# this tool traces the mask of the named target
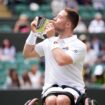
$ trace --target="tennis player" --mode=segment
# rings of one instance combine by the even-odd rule
[[[26,58],[31,57],[40,57],[45,56],[45,82],[43,88],[42,97],[44,105],[74,105],[81,94],[85,93],[85,86],[82,75],[82,72],[84,60],[86,53],[86,48],[85,44],[78,39],[76,35],[72,34],[74,29],[77,25],[79,20],[79,16],[78,13],[71,9],[67,8],[64,8],[66,9],[60,11],[56,17],[50,22],[46,25],[45,31],[47,38],[43,41],[37,44],[36,43],[37,36],[36,29],[36,23],[38,23],[34,20],[31,24],[32,30],[26,41],[25,45],[24,46],[23,53]],[[57,32],[58,36],[56,37],[55,35]]]

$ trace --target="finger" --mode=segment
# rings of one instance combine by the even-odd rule
[[[51,22],[50,25],[50,26],[54,28],[54,26]]]
[[[47,30],[50,28],[50,25],[46,25],[44,29]]]
[[[31,29],[34,33],[36,30],[36,21],[35,20],[31,22]]]
[[[50,21],[48,22],[53,24],[54,22],[54,20],[48,20]]]
[[[31,22],[31,26],[35,26],[36,28],[37,22],[35,20]]]
[[[46,26],[49,28],[54,28],[54,25],[51,23],[50,23]]]

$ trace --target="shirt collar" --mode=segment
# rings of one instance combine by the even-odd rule
[[[73,40],[77,39],[77,35],[73,35],[73,36],[66,38],[62,39],[66,44],[66,42],[75,41]]]

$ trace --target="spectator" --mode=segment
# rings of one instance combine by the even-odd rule
[[[28,19],[27,15],[23,14],[22,13],[16,23],[13,31],[16,33],[18,32],[22,33],[26,33],[30,31],[30,23]]]
[[[85,84],[87,87],[91,82],[91,74],[90,76],[91,72],[90,67],[88,64],[84,64],[83,68],[83,72],[82,72]]]
[[[81,5],[91,5],[91,0],[75,0]]]
[[[0,47],[0,60],[2,60],[2,49]]]
[[[105,9],[105,0],[103,0],[103,3]]]
[[[87,45],[87,52],[84,63],[83,75],[86,86],[88,86],[91,82],[91,70],[92,66],[96,63],[97,59],[97,55],[94,49],[91,48],[91,44],[88,40],[85,44]]]
[[[33,65],[31,69],[31,72],[29,72],[29,75],[32,85],[33,88],[37,89],[41,88],[40,83],[41,73],[38,69],[37,65]]]
[[[76,0],[64,0],[66,5],[66,7],[68,7],[74,9],[76,11],[78,11],[78,4]]]
[[[104,1],[102,0],[92,0],[93,7],[97,10],[101,10],[104,9]]]
[[[30,78],[28,74],[28,72],[24,72],[22,75],[22,80],[21,89],[31,89],[32,88],[32,84]]]
[[[8,1],[9,0],[0,0],[0,18],[11,18],[12,16],[12,14],[11,9],[10,11],[7,5]]]
[[[47,0],[27,0],[29,1],[26,0],[29,4],[34,3],[36,3],[40,5],[42,4]],[[50,1],[49,0],[49,2],[50,2]]]
[[[51,5],[53,16],[56,16],[59,12],[60,11],[65,8],[66,5],[65,4],[64,0],[52,0]]]
[[[7,89],[19,89],[20,87],[20,81],[18,75],[16,71],[16,69],[11,68],[9,71],[6,81],[4,87]]]
[[[31,11],[35,11],[34,12],[39,10],[40,6],[36,3],[30,3],[29,7]]]
[[[2,43],[1,51],[1,55],[0,59],[3,61],[9,61],[7,60],[11,61],[9,60],[13,61],[15,59],[16,49],[14,45],[12,45],[9,39],[4,39]]]
[[[74,32],[81,33],[86,33],[87,32],[87,28],[85,24],[82,20],[80,16],[78,24],[74,31]]]
[[[97,55],[99,54],[102,48],[102,43],[100,39],[96,36],[94,35],[91,41],[91,48],[94,49]]]
[[[83,0],[85,6],[86,5],[91,5],[92,1],[91,3],[91,0]]]
[[[88,29],[89,33],[100,33],[105,32],[104,30],[105,28],[105,24],[102,18],[102,15],[100,13],[96,13],[95,17],[90,23]]]
[[[90,42],[86,42],[87,48],[87,53],[85,59],[85,64],[90,65],[90,66],[94,64],[95,63],[97,59],[97,55],[94,49],[91,48],[91,46]]]
[[[95,62],[96,65],[104,63],[103,62],[103,56],[100,54],[102,53],[98,54],[96,64]]]
[[[102,46],[102,50],[100,51],[99,56],[101,56],[102,60],[101,58],[102,62],[101,63],[105,64],[105,42]]]
[[[27,3],[27,0],[8,0],[14,3],[16,5],[24,3]]]
[[[40,84],[40,88],[42,88],[44,85],[44,81],[45,77],[44,72],[42,75],[41,73],[39,84]]]
[[[95,85],[99,85],[99,86],[104,84],[105,82],[104,74],[105,76],[104,71],[104,69],[102,65],[100,64],[98,65],[96,65],[94,69],[94,71],[92,77],[92,81]]]
[[[84,0],[76,0],[79,5],[84,5]]]
[[[8,1],[9,0],[0,0],[0,4],[7,5]]]
[[[86,43],[88,39],[86,35],[85,34],[81,34],[79,37],[79,38],[82,42]]]

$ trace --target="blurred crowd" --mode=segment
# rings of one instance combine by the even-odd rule
[[[103,15],[103,13],[99,10],[103,10],[104,12],[105,6],[105,0],[51,0],[51,1],[49,0],[49,5],[50,5],[52,13],[52,17],[56,16],[59,11],[66,7],[68,7],[72,8],[76,11],[78,12],[79,11],[79,7],[80,5],[89,6],[87,5],[93,6],[96,11],[96,13],[92,15],[95,17],[91,20],[90,19],[88,26],[86,23],[85,25],[84,18],[83,20],[81,16],[80,19],[78,26],[75,30],[75,32],[80,33],[88,33],[86,32],[93,33],[105,33],[105,23]],[[10,31],[17,33],[17,32],[26,33],[30,31],[30,18],[27,14],[23,13],[21,14],[20,14],[16,21],[16,22],[12,28],[12,30]],[[13,6],[17,5],[22,4],[30,5],[33,7],[31,8],[30,6],[30,9],[34,10],[34,8],[36,12],[37,9],[41,9],[39,8],[43,3],[47,3],[44,1],[48,1],[48,0],[27,0],[29,1],[25,0],[0,0],[0,6],[3,5],[5,5],[9,7],[11,5],[15,5]],[[31,5],[33,3],[37,5]],[[10,9],[11,12],[14,9]],[[36,6],[36,10],[35,8]],[[9,26],[8,28],[10,28]]]
[[[27,70],[22,73],[22,75],[18,75],[17,70],[13,68],[12,68],[8,70],[8,74],[6,78],[6,80],[3,86],[3,89],[41,89],[43,85],[44,81],[44,74],[39,70],[37,65],[33,65],[31,69],[32,70],[27,71]]]
[[[91,40],[88,39],[86,35],[85,36],[84,34],[80,36],[80,40],[84,42],[87,46],[87,52],[84,63],[83,74],[84,80],[86,84],[87,88],[88,86],[91,87],[98,87],[105,88],[105,42],[103,42],[98,38],[99,37],[94,35]]]
[[[85,59],[83,71],[82,73],[87,87],[98,87],[105,88],[105,43],[104,41],[100,39],[98,35],[100,35],[103,33],[105,33],[105,21],[103,16],[101,12],[99,11],[105,9],[105,0],[49,0],[52,12],[52,16],[56,16],[59,11],[65,7],[69,7],[75,9],[78,13],[79,7],[79,5],[85,5],[85,6],[89,5],[93,6],[96,11],[97,11],[95,15],[94,14],[94,18],[89,21],[88,25],[87,25],[82,17],[81,16],[77,27],[75,28],[74,33],[79,33],[79,39],[84,42],[87,46],[87,54]],[[8,72],[5,83],[3,84],[3,88],[6,89],[41,89],[43,85],[44,81],[44,74],[37,65],[33,65],[30,70],[27,70],[22,73],[22,75],[19,75],[16,68],[10,68],[8,71]],[[16,47],[9,39],[5,38],[0,46],[0,61],[6,62],[4,61],[15,61],[16,59],[16,55],[17,51]],[[21,14],[20,14],[15,23],[12,30],[13,33],[29,33],[30,31],[30,21],[29,16],[23,13]],[[33,3],[34,3],[38,6],[42,5],[47,0],[0,0],[0,6],[2,5],[7,6],[11,9],[11,5],[25,4],[30,5]],[[42,58],[40,64],[43,68],[44,66],[44,58]],[[88,34],[93,34],[91,38],[90,40]],[[33,8],[34,7],[30,8],[33,9]]]
[[[78,24],[79,25],[75,28],[74,32],[77,33],[88,33],[86,32],[91,33],[105,33],[105,22],[103,17],[101,13],[99,12],[97,12],[92,20],[91,19],[89,23],[88,24],[88,26],[83,20],[81,16]],[[21,14],[15,24],[13,30],[14,33],[19,33],[17,32],[24,33],[28,33],[30,30],[30,22],[27,15],[23,14]],[[58,13],[53,13],[55,14],[59,13],[56,11]]]

